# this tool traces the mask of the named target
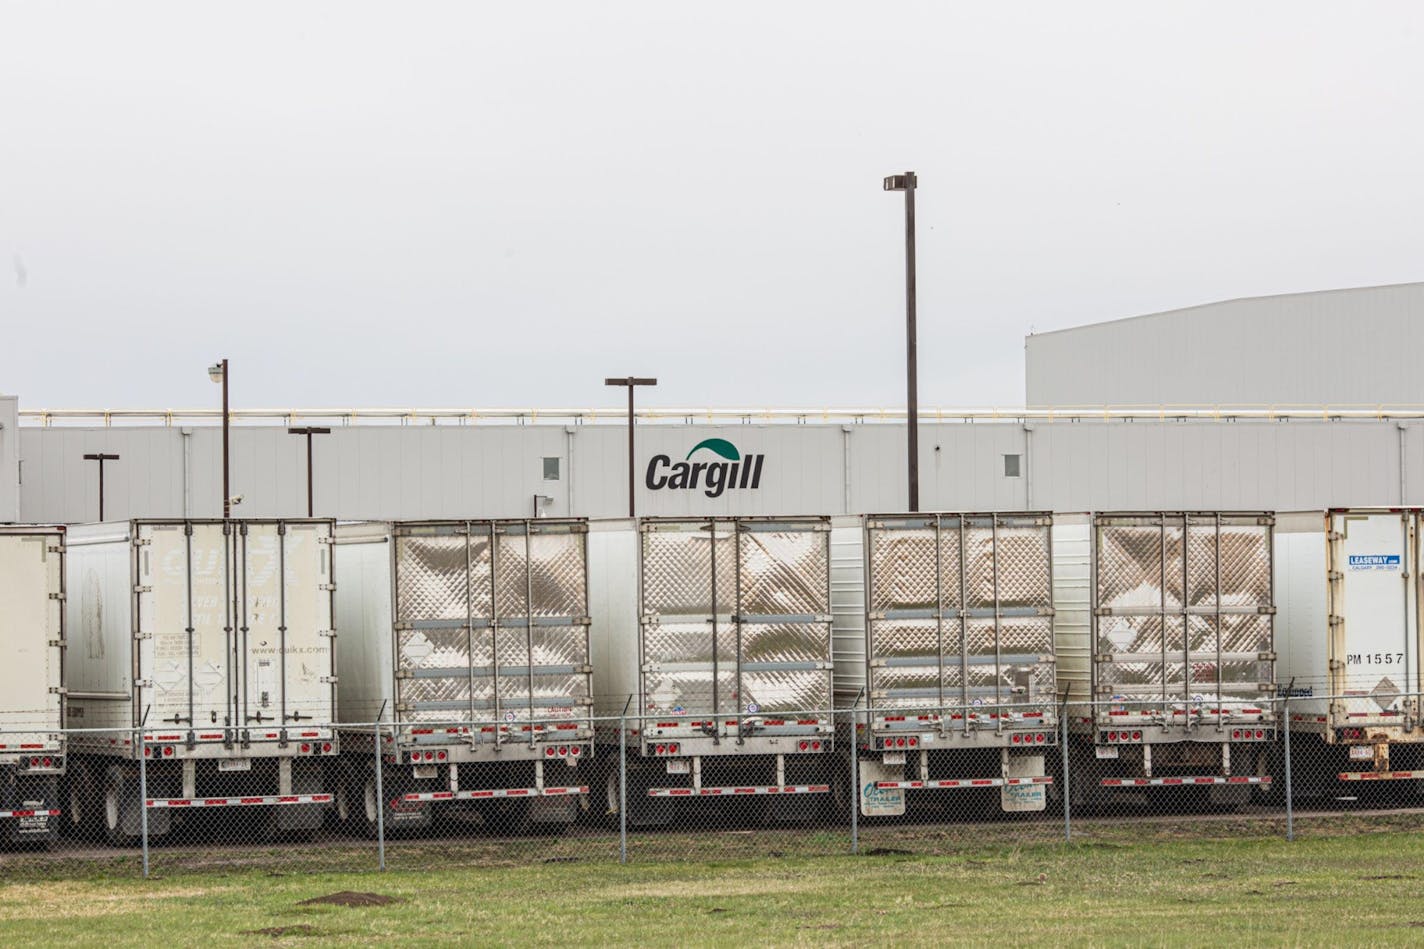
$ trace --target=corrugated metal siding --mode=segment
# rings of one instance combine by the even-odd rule
[[[1259,509],[1278,510],[1393,504],[1401,502],[1400,448],[1404,446],[1405,501],[1424,502],[1424,422],[1409,423],[1403,434],[1393,421],[1308,422],[1035,421],[1029,434],[1019,422],[921,425],[921,507],[925,510]],[[491,427],[367,426],[340,428],[315,440],[316,514],[355,519],[529,516],[535,493],[553,498],[542,514],[605,517],[626,515],[626,429],[619,425]],[[638,429],[638,513],[676,516],[895,512],[905,509],[904,429],[896,425],[840,425],[646,426]],[[81,455],[102,450],[123,456],[106,468],[106,514],[113,518],[220,515],[221,437],[218,428],[107,428],[26,428],[18,431],[24,474],[18,519],[35,522],[83,522],[97,516],[97,469]],[[242,517],[305,514],[305,441],[277,428],[243,427],[233,431],[232,490],[245,499],[233,512]],[[699,440],[724,437],[743,454],[766,454],[760,490],[728,490],[714,500],[700,491],[649,491],[642,487],[647,461],[656,452],[681,461]],[[560,480],[543,481],[543,457],[560,458]],[[1004,477],[1003,455],[1021,455],[1022,476]]]
[[[1150,405],[1207,406],[1424,404],[1424,380],[1416,370],[1417,354],[1424,345],[1424,282],[1235,300],[1030,336],[1026,339],[1026,397],[1028,406]]]
[[[18,427],[18,399],[12,396],[0,396],[0,522],[17,520],[19,516],[20,440],[21,433]]]

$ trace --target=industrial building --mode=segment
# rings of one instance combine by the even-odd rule
[[[920,412],[921,507],[926,510],[1303,509],[1344,505],[1424,504],[1424,382],[1408,365],[1424,347],[1424,283],[1238,300],[1031,336],[1026,343],[1028,409],[1007,413]],[[617,516],[627,513],[626,417],[606,411],[527,412],[276,410],[238,413],[231,435],[233,514],[250,517],[306,514],[307,440],[288,436],[290,425],[327,425],[332,431],[315,439],[312,474],[315,513],[350,518]],[[866,513],[902,510],[905,506],[904,413],[837,410],[758,411],[654,410],[639,415],[635,477],[638,513],[650,515]],[[221,429],[213,412],[116,411],[67,413],[21,406],[15,397],[0,397],[0,521],[83,522],[98,517],[98,467],[82,456],[103,451],[121,456],[106,467],[105,516],[113,518],[221,515]]]

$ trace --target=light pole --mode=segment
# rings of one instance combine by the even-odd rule
[[[635,463],[634,440],[634,389],[640,386],[657,386],[657,378],[636,377],[631,376],[622,378],[605,378],[605,386],[626,386],[628,391],[628,408],[627,412],[628,428],[628,492],[629,518],[635,517]]]
[[[222,443],[223,491],[222,505],[224,521],[230,518],[231,506],[229,452],[230,419],[229,410],[229,368],[227,358],[208,368],[209,379],[222,385],[222,426],[223,430]]]
[[[302,435],[306,436],[307,480],[307,517],[313,517],[313,447],[312,436],[330,434],[331,430],[329,427],[293,427],[288,429],[288,433],[292,435]]]
[[[917,177],[913,170],[900,174],[888,176],[883,179],[884,191],[903,191],[905,195],[906,297],[907,369],[908,492],[910,512],[919,511],[917,385],[916,278],[915,217],[915,196]]]
[[[99,493],[98,518],[101,523],[104,519],[104,466],[106,461],[116,461],[120,459],[119,454],[103,453],[87,453],[82,456],[86,460],[97,461],[99,468],[99,477],[98,481]]]

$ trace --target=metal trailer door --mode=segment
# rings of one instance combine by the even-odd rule
[[[591,699],[588,636],[585,529],[582,523],[469,522],[401,524],[395,526],[394,599],[397,708],[402,722],[501,723],[504,730],[477,731],[476,739],[503,742],[518,721],[586,716]]]
[[[1327,543],[1327,578],[1330,649],[1330,694],[1349,697],[1340,703],[1350,725],[1359,725],[1401,710],[1402,693],[1418,692],[1418,573],[1419,515],[1417,511],[1373,512],[1333,512]]]
[[[243,726],[259,734],[263,728],[309,730],[312,726],[329,727],[334,720],[334,676],[332,646],[332,526],[330,522],[278,521],[274,522],[237,522],[235,529],[236,646],[243,675],[238,693]]]
[[[1051,516],[1044,514],[1008,515],[963,515],[875,517],[866,520],[870,591],[867,629],[871,707],[876,708],[971,709],[982,706],[1021,705],[1046,717],[1034,721],[1039,728],[1054,721],[1055,678],[1052,605]]]
[[[1206,715],[1226,722],[1240,714],[1255,722],[1270,707],[1257,705],[1274,690],[1272,538],[1273,518],[1268,514],[1157,513],[1149,514],[1104,514],[1094,517],[1094,662],[1098,699],[1114,699],[1114,707],[1189,728]]]
[[[18,734],[13,731],[2,740],[11,746],[53,748],[49,733],[62,727],[62,627],[64,583],[62,535],[54,531],[37,532],[20,529],[0,529],[0,641],[6,649],[5,660],[0,665],[0,730],[36,728],[36,734]]]
[[[771,713],[825,709],[831,704],[831,659],[829,597],[829,523],[821,519],[769,521],[717,520],[644,522],[641,529],[640,626],[643,711],[682,716],[713,715],[715,720],[702,726],[725,735],[729,723],[740,732],[740,716],[763,717]]]
[[[134,534],[135,605],[133,620],[138,647],[135,717],[150,727],[165,724],[194,729],[226,730],[241,727],[237,704],[239,677],[233,674],[236,631],[231,535],[232,523],[210,522],[138,522]]]

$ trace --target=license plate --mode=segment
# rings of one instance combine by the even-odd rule
[[[690,759],[670,759],[666,761],[667,774],[689,774],[691,771],[691,763]]]
[[[882,763],[887,766],[903,766],[906,762],[906,752],[883,752]]]
[[[417,779],[432,779],[438,777],[438,766],[434,765],[419,765],[413,767],[413,777]]]
[[[1110,746],[1097,746],[1095,749],[1096,759],[1119,759],[1119,748]]]
[[[1349,747],[1349,760],[1372,760],[1374,756],[1373,746],[1357,745],[1353,745]]]
[[[218,769],[220,772],[231,771],[251,771],[251,760],[247,758],[220,758],[218,761]]]

